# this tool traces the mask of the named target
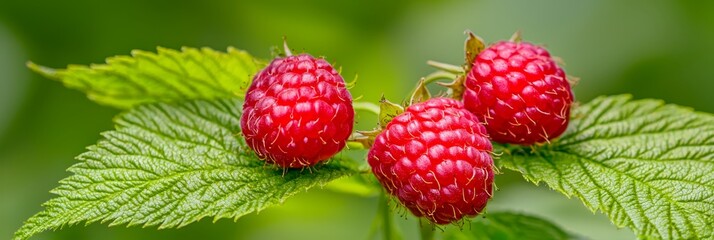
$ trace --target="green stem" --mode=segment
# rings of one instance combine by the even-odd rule
[[[379,116],[380,110],[379,106],[373,103],[369,102],[354,102],[353,105],[354,110],[359,110],[366,111],[372,113],[373,113],[378,116]]]
[[[388,203],[389,199],[384,191],[382,191],[379,204],[380,212],[382,216],[383,232],[383,239],[388,240],[389,240],[393,239],[392,234],[393,228],[391,218],[391,212]]]
[[[458,66],[450,64],[439,62],[430,60],[426,62],[428,63],[427,64],[433,67],[449,72],[456,74],[462,74],[465,72],[464,71],[463,67]]]
[[[353,141],[349,141],[349,139],[346,143],[348,149],[351,150],[361,150],[365,149],[365,147],[361,142]]]
[[[424,77],[424,84],[427,85],[438,80],[443,79],[447,79],[452,80],[456,79],[457,75],[453,73],[445,71],[436,71]]]
[[[426,222],[426,223],[420,218],[418,223],[419,225],[421,240],[433,240],[434,238],[434,232],[433,227],[430,223]]]

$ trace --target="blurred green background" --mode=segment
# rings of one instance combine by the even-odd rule
[[[660,98],[672,103],[690,106],[700,111],[714,112],[714,13],[714,2],[710,1],[429,1],[279,1],[265,0],[249,2],[238,1],[114,0],[105,1],[85,0],[44,1],[2,0],[0,7],[0,238],[8,239],[24,220],[42,209],[39,205],[53,196],[47,192],[69,174],[63,170],[74,163],[73,158],[99,139],[99,132],[112,129],[111,119],[118,111],[89,102],[83,94],[65,89],[60,85],[30,72],[23,65],[29,60],[52,67],[103,62],[105,57],[128,54],[132,49],[155,50],[155,45],[173,48],[206,46],[221,50],[234,46],[268,59],[270,46],[280,45],[282,36],[288,36],[292,48],[325,57],[331,62],[343,66],[343,75],[349,80],[359,74],[359,81],[352,94],[368,101],[376,101],[382,93],[395,101],[403,98],[418,78],[432,71],[425,63],[429,59],[459,64],[462,60],[463,31],[469,28],[489,42],[506,39],[516,30],[522,30],[525,40],[545,45],[553,54],[565,60],[567,74],[582,78],[575,90],[577,100],[584,102],[603,94],[633,93],[636,98]],[[224,219],[214,224],[208,219],[183,228],[157,231],[153,228],[108,227],[101,224],[67,227],[61,231],[41,233],[37,239],[365,239],[376,210],[377,197],[366,198],[315,189],[300,195],[280,206],[233,221]],[[578,200],[567,199],[545,187],[524,183],[516,174],[506,171],[497,177],[498,190],[488,210],[511,209],[533,214],[552,220],[570,231],[597,239],[630,239],[635,236],[627,229],[617,230],[603,215],[590,213]],[[417,238],[414,217],[396,217],[408,240]],[[373,126],[375,117],[367,115],[358,118],[362,130]]]

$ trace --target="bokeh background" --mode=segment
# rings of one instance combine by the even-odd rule
[[[107,56],[128,54],[132,49],[154,50],[157,45],[171,48],[206,46],[221,50],[234,46],[263,58],[270,58],[270,47],[281,44],[281,37],[287,36],[293,49],[327,57],[329,61],[342,66],[346,80],[359,75],[358,85],[351,92],[366,101],[377,101],[382,93],[394,100],[402,100],[418,78],[432,71],[424,62],[430,59],[459,64],[462,60],[463,31],[469,28],[489,42],[506,39],[516,30],[522,30],[525,40],[545,45],[553,54],[565,60],[567,74],[582,78],[575,90],[577,101],[586,102],[598,95],[632,93],[637,98],[656,98],[714,113],[714,1],[595,1],[426,1],[331,1],[240,1],[112,0],[106,1],[84,0],[48,1],[2,0],[0,4],[0,238],[8,239],[24,220],[42,209],[39,205],[53,196],[47,192],[69,174],[63,170],[74,163],[73,157],[98,140],[99,132],[113,129],[111,119],[118,111],[92,103],[83,95],[30,72],[23,64],[29,60],[52,67],[63,67],[69,64],[102,63]],[[315,189],[299,195],[282,205],[233,221],[221,220],[214,224],[208,219],[177,230],[133,227],[109,227],[101,224],[67,227],[61,231],[38,234],[35,239],[364,239],[376,212],[377,198],[355,196],[322,189]],[[498,189],[488,211],[509,209],[537,215],[553,221],[570,231],[596,239],[631,239],[635,236],[627,229],[617,230],[603,215],[590,213],[578,200],[565,198],[544,186],[535,186],[506,170],[497,179]],[[396,217],[407,239],[417,238],[414,217]],[[373,126],[375,117],[367,115],[358,118],[363,129]]]

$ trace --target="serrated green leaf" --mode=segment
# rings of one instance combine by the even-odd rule
[[[591,210],[604,212],[618,227],[629,227],[641,238],[670,239],[711,239],[714,235],[714,114],[694,112],[690,109],[653,100],[631,100],[630,96],[623,96],[601,97],[576,109],[570,127],[558,141],[541,147],[530,148],[508,147],[500,162],[502,166],[522,173],[526,179],[536,183],[543,182],[566,195],[578,197]]]
[[[578,239],[574,236],[569,234],[556,225],[546,220],[533,216],[515,213],[505,212],[496,212],[492,213],[487,213],[473,220],[470,225],[464,226],[460,228],[455,227],[451,227],[445,230],[443,240],[559,240]]]
[[[60,81],[69,88],[76,89],[86,93],[89,99],[101,104],[123,109],[127,109],[138,104],[157,102],[168,102],[191,99],[214,99],[238,97],[242,99],[254,75],[265,66],[264,62],[255,59],[247,52],[231,48],[225,53],[206,48],[199,49],[184,47],[179,51],[159,47],[155,53],[138,50],[132,51],[131,56],[119,56],[108,58],[105,64],[96,64],[88,66],[78,65],[70,65],[65,69],[54,69],[37,65],[32,62],[28,63],[28,67],[46,77]]]
[[[138,106],[116,119],[116,130],[103,133],[104,139],[76,158],[81,161],[68,169],[74,174],[60,181],[60,186],[52,191],[57,196],[44,204],[45,210],[31,217],[15,234],[15,239],[25,239],[39,232],[79,223],[107,222],[111,225],[128,225],[157,226],[161,228],[180,227],[207,217],[236,219],[242,216],[282,202],[289,197],[317,185],[323,185],[335,179],[358,172],[338,159],[305,171],[293,170],[285,171],[264,164],[245,144],[239,135],[241,102],[237,100],[217,100],[211,101],[198,100],[173,104],[163,103]]]

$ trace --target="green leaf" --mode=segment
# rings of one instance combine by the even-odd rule
[[[284,170],[267,166],[245,145],[239,134],[241,101],[235,100],[195,100],[173,104],[163,103],[138,106],[116,119],[116,130],[103,133],[104,139],[76,158],[81,161],[68,169],[74,174],[60,181],[60,186],[52,191],[57,196],[44,204],[45,210],[31,217],[15,234],[15,239],[25,239],[40,232],[82,222],[100,222],[112,225],[128,225],[157,226],[161,228],[180,227],[207,217],[236,219],[242,216],[281,203],[289,197],[317,185],[324,185],[332,180],[358,172],[345,161],[333,160],[328,164],[319,165],[309,170]]]
[[[631,100],[630,96],[599,97],[576,109],[569,128],[560,139],[549,145],[531,148],[510,146],[503,150],[507,153],[499,161],[503,167],[521,172],[526,179],[535,183],[544,182],[552,188],[566,195],[578,197],[590,210],[603,212],[619,227],[629,227],[641,238],[676,239],[704,239],[714,237],[714,114],[694,112],[690,109],[674,105],[665,104],[658,100]]]
[[[127,109],[139,104],[157,102],[170,102],[179,100],[196,99],[243,98],[252,78],[266,64],[255,59],[246,52],[229,47],[227,53],[218,52],[208,48],[197,49],[185,47],[178,51],[159,47],[156,53],[137,50],[132,51],[131,56],[119,56],[108,58],[105,64],[97,64],[88,66],[76,65],[71,65],[64,69],[54,69],[37,65],[29,61],[28,67],[46,77],[60,81],[69,88],[76,89],[86,93],[89,99],[101,104],[123,109]]]
[[[464,226],[460,228],[454,227],[448,228],[444,233],[444,240],[540,240],[557,240],[576,239],[576,237],[569,234],[554,224],[546,220],[532,216],[515,213],[505,212],[498,212],[494,213],[487,213],[473,220],[470,225]]]

